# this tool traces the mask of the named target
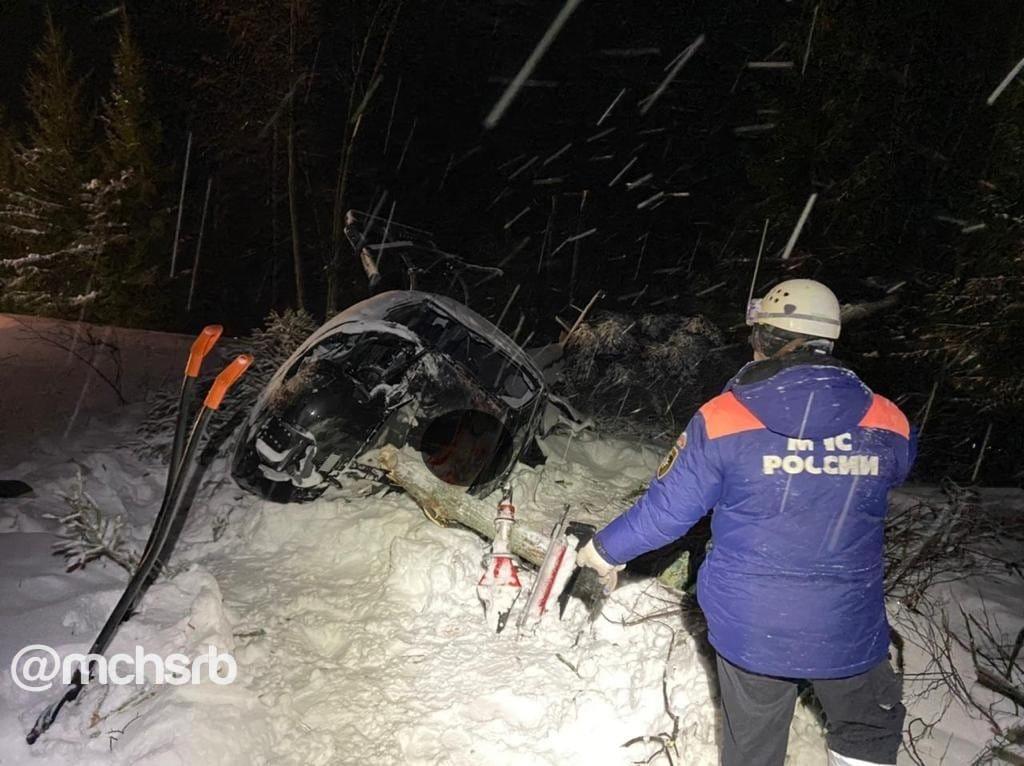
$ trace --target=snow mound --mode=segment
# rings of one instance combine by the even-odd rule
[[[717,764],[715,707],[709,682],[693,639],[669,619],[641,621],[640,616],[663,609],[672,596],[650,581],[630,584],[618,591],[599,622],[589,627],[582,609],[574,603],[563,622],[548,618],[533,635],[516,635],[513,626],[497,637],[486,630],[475,592],[484,544],[470,532],[436,527],[404,496],[393,494],[377,498],[321,500],[310,507],[263,505],[239,545],[248,555],[225,556],[215,569],[224,589],[247,622],[249,638],[240,651],[240,675],[251,679],[253,693],[274,711],[274,730],[281,732],[270,759],[275,762],[501,764],[622,764],[650,754],[657,745],[628,742],[673,731],[672,715],[678,716],[688,764]],[[823,747],[816,725],[802,714],[794,732],[793,763],[819,763]],[[311,732],[321,735],[314,746],[295,749]]]
[[[597,623],[590,626],[581,605],[572,602],[562,622],[550,614],[533,634],[516,635],[513,623],[498,637],[488,632],[475,591],[485,543],[470,532],[434,526],[405,495],[335,496],[310,504],[286,506],[262,502],[223,480],[224,462],[216,462],[197,500],[172,563],[178,574],[153,585],[136,615],[122,626],[110,651],[182,652],[194,657],[210,645],[235,657],[239,674],[234,684],[93,686],[65,708],[54,727],[31,749],[22,740],[35,717],[57,695],[20,691],[6,666],[0,679],[0,746],[15,762],[109,764],[337,764],[354,763],[495,764],[626,764],[652,756],[678,725],[682,750],[676,763],[717,764],[717,705],[698,645],[676,615],[646,618],[678,604],[678,598],[652,581],[631,582],[618,590]],[[35,519],[59,506],[73,467],[55,460],[27,470],[36,492],[26,503],[3,510],[1,576],[25,586],[4,605],[4,636],[5,659],[29,643],[50,643],[61,653],[86,650],[119,595],[127,576],[115,566],[94,561],[83,572],[67,573],[48,549],[55,537]],[[572,443],[552,442],[550,466],[519,471],[522,503],[535,513],[558,508],[570,495],[594,504],[635,489],[653,454],[585,436]],[[87,490],[127,517],[137,541],[144,538],[151,519],[143,513],[162,469],[142,463],[128,448],[100,450],[96,431],[79,459]],[[819,727],[802,709],[793,727],[790,764],[819,764],[824,750]],[[122,444],[126,423],[106,435],[108,444]],[[523,569],[524,588],[533,574]]]

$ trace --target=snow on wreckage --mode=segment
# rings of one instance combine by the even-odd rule
[[[458,522],[495,541],[477,590],[490,627],[501,633],[518,593],[517,554],[541,568],[518,626],[534,624],[561,598],[562,612],[570,591],[590,604],[595,618],[606,595],[587,576],[576,574],[575,551],[597,528],[582,521],[567,525],[568,506],[550,539],[524,546],[522,529],[517,530],[518,549],[513,554],[511,528],[515,517],[511,486],[504,483],[538,431],[547,401],[558,401],[547,392],[542,374],[530,358],[499,329],[463,305],[442,296],[415,291],[391,291],[357,304],[316,330],[278,370],[257,401],[234,455],[233,474],[239,484],[264,498],[281,502],[316,500],[331,483],[340,485],[345,472],[387,478],[410,492],[425,513],[439,522],[448,517],[434,485],[483,497],[505,484],[497,517],[488,511],[458,515]],[[432,475],[425,481],[398,478],[396,450],[408,446],[417,451]],[[463,508],[468,501],[448,499],[447,505]],[[375,458],[359,459],[369,452],[384,447]]]
[[[317,498],[349,469],[366,470],[355,463],[361,454],[386,444],[415,447],[434,476],[482,497],[497,488],[508,475],[538,429],[548,395],[542,375],[530,358],[495,326],[460,303],[445,297],[414,291],[392,291],[375,296],[344,311],[311,335],[275,374],[254,407],[234,455],[232,473],[242,487],[277,502],[301,502]]]

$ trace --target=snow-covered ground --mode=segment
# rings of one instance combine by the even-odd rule
[[[42,515],[62,512],[80,470],[87,493],[107,512],[125,517],[135,549],[141,549],[158,503],[166,469],[136,456],[142,404],[119,405],[115,400],[90,407],[70,431],[59,417],[41,418],[42,428],[12,430],[20,449],[0,454],[0,479],[21,479],[34,487],[33,494],[0,502],[0,763],[271,764],[398,763],[447,764],[626,764],[647,759],[678,720],[679,745],[674,764],[717,764],[716,709],[703,658],[678,615],[668,613],[678,600],[653,581],[632,582],[619,589],[594,627],[576,604],[562,622],[548,618],[533,634],[517,635],[512,625],[499,637],[488,632],[475,591],[484,543],[470,532],[437,527],[402,493],[334,493],[313,504],[284,506],[266,503],[242,492],[228,479],[223,458],[211,465],[172,562],[172,576],[155,582],[134,618],[123,624],[110,651],[201,654],[209,644],[235,656],[239,674],[234,684],[90,686],[33,748],[23,738],[38,713],[61,692],[23,692],[13,682],[9,660],[25,644],[50,644],[59,652],[86,651],[127,581],[127,572],[103,560],[70,574],[50,551],[56,527]],[[623,502],[655,468],[657,451],[594,436],[549,442],[546,466],[519,470],[516,480],[521,515],[556,509],[564,502]],[[956,705],[921,748],[927,763],[966,764],[992,734]],[[42,412],[39,386],[17,386],[15,371],[25,344],[0,328],[0,355],[5,368],[4,407]],[[794,764],[824,764],[823,736],[812,715],[801,707],[794,723],[788,762]],[[1009,577],[1006,584],[987,584],[986,601],[1007,631],[1022,623],[1024,590]],[[53,408],[80,400],[83,372],[61,375],[56,369],[45,395]],[[126,371],[139,362],[154,371],[153,346],[144,335],[124,335],[121,354]],[[188,339],[160,335],[162,379],[172,380]],[[939,692],[911,704],[911,717],[933,718],[942,703]],[[908,674],[928,659],[908,646]],[[950,598],[967,598],[968,590],[950,588]],[[138,385],[127,398],[137,400],[147,385]]]

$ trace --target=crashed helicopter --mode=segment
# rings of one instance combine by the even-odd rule
[[[540,370],[533,360],[497,327],[462,304],[435,294],[407,290],[384,292],[349,308],[321,327],[279,368],[257,401],[234,454],[232,472],[238,484],[270,501],[301,502],[316,499],[351,467],[365,473],[357,458],[373,448],[413,446],[433,476],[481,498],[502,486],[550,413],[575,419],[570,407],[549,393]],[[535,562],[539,569],[517,625],[521,628],[536,625],[545,613],[565,604],[570,592],[586,601],[592,621],[608,595],[576,569],[576,550],[593,532],[595,527],[578,523],[568,525],[565,512]],[[469,527],[494,540],[476,589],[490,627],[498,633],[504,628],[521,589],[510,533],[516,515],[508,484],[493,522],[463,518]]]
[[[500,486],[537,433],[550,396],[542,374],[531,358],[497,327],[461,303],[443,296],[410,290],[384,292],[350,307],[316,330],[277,371],[256,402],[236,448],[231,466],[234,479],[244,488],[275,502],[301,502],[316,499],[367,451],[388,444],[416,448],[433,475],[482,498]]]

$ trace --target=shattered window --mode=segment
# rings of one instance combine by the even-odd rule
[[[463,365],[489,390],[519,400],[537,388],[533,383],[509,357],[465,328],[462,324],[426,305],[399,307],[388,314],[388,319],[406,326],[422,338],[427,346],[431,346]]]

